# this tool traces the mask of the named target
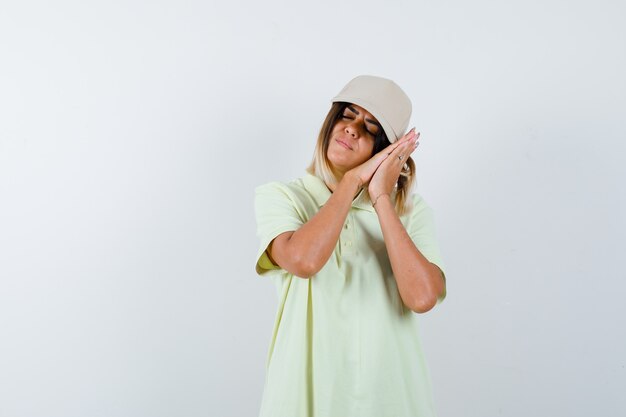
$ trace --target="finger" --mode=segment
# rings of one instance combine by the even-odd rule
[[[400,151],[403,149],[407,142],[402,142],[404,143],[397,144],[391,152],[389,152],[389,155],[392,159],[398,156]]]
[[[395,147],[394,147],[393,151],[395,151],[404,147],[408,146],[412,143],[414,143],[414,135],[409,135],[411,136],[405,136],[402,140],[395,143],[394,142]]]
[[[419,142],[411,144],[402,155],[403,156],[402,160],[405,164],[408,159],[413,153],[417,148],[419,144]]]
[[[409,148],[407,156],[413,153],[413,152],[419,145],[419,141],[420,133],[418,132],[415,137],[414,140],[410,141],[411,145]]]
[[[402,144],[397,141],[393,143],[382,149],[378,154],[382,154],[389,155],[400,145]]]
[[[389,157],[391,153],[387,148],[386,148],[376,154],[371,158],[370,157],[369,163],[373,164],[376,167],[378,167],[385,163],[385,162]]]
[[[387,146],[387,147],[381,150],[378,154],[382,154],[389,155],[400,146],[406,143],[411,141],[411,139],[415,140],[419,137],[419,133],[416,134],[414,127],[401,138]]]
[[[397,140],[393,143],[388,146],[393,150],[407,141],[411,141],[410,140],[415,138],[416,135],[415,128],[414,126],[412,129],[403,136]]]
[[[409,150],[409,149],[415,145],[415,141],[411,140],[409,140],[405,142],[398,147],[398,152],[399,152],[405,155]]]
[[[414,126],[413,128],[397,141],[394,143],[397,147],[398,146],[407,141],[409,141],[415,138],[416,135],[415,128]]]
[[[400,145],[389,155],[390,161],[399,165],[399,166],[403,166],[406,162],[406,160],[412,149],[415,145],[411,140]]]
[[[416,134],[416,128],[414,127],[407,132],[403,136],[400,140],[402,140],[407,139]]]

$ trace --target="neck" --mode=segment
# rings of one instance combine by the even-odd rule
[[[344,174],[345,173],[337,170],[333,170],[334,175],[337,180],[335,183],[329,183],[331,184],[326,183],[326,186],[331,190],[329,191],[334,192],[339,184],[343,178]]]
[[[326,183],[326,186],[333,192],[335,191],[338,185],[341,181],[342,180],[345,173],[346,172],[334,166],[332,166],[331,169],[336,179],[336,183],[332,183],[330,184]]]

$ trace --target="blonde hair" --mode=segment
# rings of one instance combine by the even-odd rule
[[[327,156],[327,152],[333,128],[341,116],[344,109],[351,103],[341,102],[334,102],[331,107],[323,123],[319,133],[312,161],[306,170],[311,174],[316,176],[328,184],[336,184],[338,180],[336,175],[333,171]],[[401,216],[409,212],[412,208],[410,199],[408,198],[415,179],[415,162],[409,157],[404,168],[403,168],[397,181],[394,206],[397,213]],[[380,133],[377,135],[372,156],[390,144],[390,143],[384,131],[380,128]],[[366,187],[363,191],[367,200],[372,201]]]

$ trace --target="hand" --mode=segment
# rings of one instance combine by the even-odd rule
[[[381,194],[391,194],[392,191],[398,180],[400,173],[408,158],[417,147],[420,133],[415,134],[413,130],[403,138],[409,137],[409,140],[403,140],[383,162],[378,166],[369,183],[368,190],[371,199],[374,203]]]
[[[354,175],[359,179],[360,187],[368,184],[379,167],[389,156],[392,156],[394,151],[400,147],[410,142],[412,143],[416,140],[415,129],[414,127],[405,135],[379,152],[363,163],[347,172],[346,174]]]

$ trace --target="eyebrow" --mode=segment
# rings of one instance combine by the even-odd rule
[[[366,121],[375,125],[382,128],[382,126],[377,121],[372,119],[366,118]],[[347,108],[353,112],[358,115],[360,114],[355,108],[351,106],[347,106]]]

